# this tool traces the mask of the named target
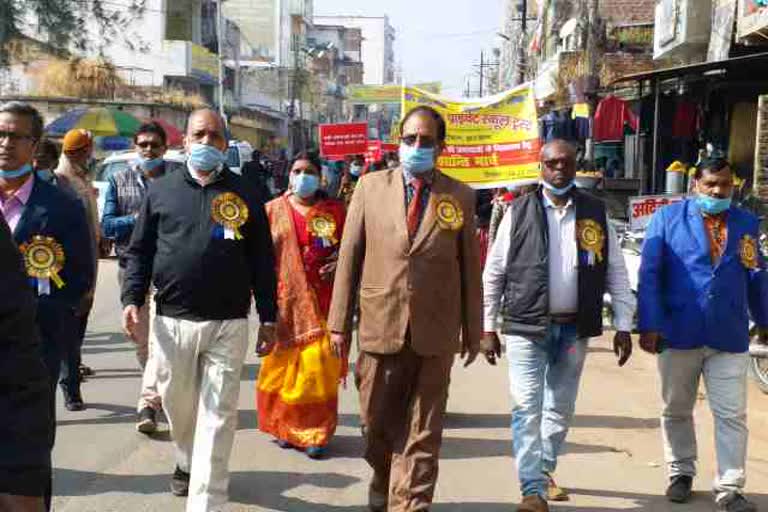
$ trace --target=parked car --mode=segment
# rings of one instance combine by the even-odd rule
[[[253,147],[246,141],[231,140],[227,150],[227,160],[226,165],[231,171],[237,174],[242,174],[242,168],[245,163],[252,160]]]
[[[116,173],[129,167],[133,161],[137,159],[138,155],[135,151],[124,151],[114,153],[107,157],[101,162],[97,166],[94,177],[93,185],[97,192],[97,202],[100,223],[103,215],[105,199],[110,177]],[[171,171],[182,167],[186,161],[186,156],[183,151],[177,150],[168,150],[164,156],[164,158]],[[100,257],[108,257],[112,250],[112,241],[102,237],[102,243],[100,249]]]

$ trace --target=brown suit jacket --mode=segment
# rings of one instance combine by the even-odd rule
[[[428,205],[413,243],[409,240],[406,223],[405,187],[401,169],[380,171],[364,176],[357,185],[349,209],[342,240],[328,324],[331,332],[350,333],[353,313],[359,297],[360,316],[359,335],[360,346],[363,351],[381,354],[393,354],[402,350],[409,328],[411,348],[421,356],[451,355],[460,349],[459,334],[465,347],[479,348],[482,320],[481,269],[478,244],[475,234],[475,194],[469,187],[438,172],[432,186]],[[439,196],[450,195],[462,206],[464,225],[456,231],[441,228],[437,221],[436,207]]]

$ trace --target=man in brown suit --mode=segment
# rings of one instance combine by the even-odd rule
[[[438,472],[438,458],[451,369],[457,351],[466,357],[465,367],[472,363],[478,354],[481,334],[481,269],[475,233],[473,190],[437,171],[435,164],[445,142],[445,123],[439,113],[427,107],[418,107],[407,114],[401,126],[400,169],[371,173],[361,178],[351,202],[342,241],[329,321],[335,351],[347,357],[353,313],[359,300],[359,332],[360,354],[356,367],[356,380],[360,394],[361,416],[366,444],[365,457],[375,472],[369,490],[369,508],[374,511],[422,511],[430,508]]]

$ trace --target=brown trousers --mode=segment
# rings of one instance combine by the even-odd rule
[[[361,417],[366,445],[365,458],[375,472],[370,486],[373,492],[389,497],[388,511],[393,512],[407,512],[428,510],[432,501],[438,474],[438,460],[451,371],[454,355],[431,357],[418,356],[407,344],[399,353],[390,355],[361,352],[356,367],[356,380],[360,398]]]

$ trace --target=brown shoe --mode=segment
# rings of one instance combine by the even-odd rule
[[[537,495],[531,495],[523,497],[521,504],[517,508],[517,512],[549,512],[549,508],[547,503],[541,496]]]
[[[546,472],[545,474],[548,480],[547,499],[549,501],[568,501],[569,497],[566,491],[558,486],[555,481],[552,475]]]

